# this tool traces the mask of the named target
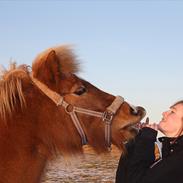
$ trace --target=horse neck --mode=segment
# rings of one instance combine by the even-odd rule
[[[41,145],[41,142],[37,140],[36,131],[37,126],[36,119],[37,113],[34,113],[33,107],[29,104],[24,111],[19,111],[18,106],[16,111],[13,115],[13,118],[7,122],[7,126],[3,124],[1,120],[0,123],[0,163],[0,183],[39,183],[41,179],[45,165],[46,165],[47,157],[44,149]]]
[[[38,152],[34,152],[34,150],[32,150],[31,154],[30,152],[24,143],[24,146],[19,140],[19,139],[13,136],[12,138],[11,134],[10,134],[3,132],[0,136],[0,178],[0,183],[20,183],[24,182],[29,183],[39,183],[46,163],[46,158]],[[28,142],[27,145],[29,146]]]

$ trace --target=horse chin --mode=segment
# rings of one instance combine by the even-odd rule
[[[140,121],[135,123],[131,123],[125,126],[120,129],[119,130],[120,135],[121,133],[122,139],[122,143],[124,144],[129,141],[129,140],[133,138],[138,134],[139,130],[138,125],[139,127],[140,122]]]
[[[137,131],[130,127],[126,127],[128,128],[123,128],[121,129],[113,135],[113,142],[112,140],[113,145],[114,145],[119,149],[122,154],[126,152],[126,149],[125,144],[135,137],[137,133]]]

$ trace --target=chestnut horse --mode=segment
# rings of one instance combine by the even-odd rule
[[[134,107],[130,105],[121,97],[116,97],[102,91],[83,79],[79,78],[76,74],[79,70],[79,65],[69,47],[62,46],[46,50],[36,57],[31,70],[25,65],[17,66],[12,63],[10,69],[3,72],[0,82],[0,183],[39,183],[48,159],[56,154],[67,155],[79,154],[83,152],[82,146],[87,143],[98,153],[108,151],[111,142],[112,143],[123,150],[123,142],[133,137],[131,130],[131,126],[141,120],[145,114],[145,110],[141,107]]]

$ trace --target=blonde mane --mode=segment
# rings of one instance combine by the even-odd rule
[[[17,68],[16,63],[11,63],[9,69],[7,70],[4,69],[0,71],[0,118],[6,121],[7,116],[11,116],[18,102],[21,108],[22,109],[26,104],[26,103],[22,88],[23,80],[24,78],[29,77],[29,72],[26,65],[22,65],[18,67]],[[79,64],[74,55],[70,47],[65,45],[63,46],[53,47],[46,50],[39,54],[34,60],[32,68],[33,68],[32,72],[34,73],[34,71],[42,66],[46,61],[46,59],[49,53],[53,50],[55,51],[58,58],[59,59],[60,67],[61,72],[66,73],[76,73],[80,70],[79,68]]]
[[[16,64],[14,63],[11,64],[10,65],[10,69],[8,70],[3,70],[1,71],[0,86],[0,113],[1,119],[5,120],[6,122],[7,114],[10,116],[11,116],[15,108],[15,105],[19,102],[22,109],[26,104],[24,96],[22,89],[22,83],[23,78],[27,77],[27,73],[28,71],[25,66],[16,67]]]
[[[66,73],[76,73],[80,71],[80,64],[76,58],[76,56],[73,52],[71,48],[71,46],[67,45],[60,45],[62,46],[53,47],[49,48],[46,50],[40,53],[35,59],[33,63],[33,64],[32,68],[37,68],[41,66],[46,60],[46,58],[50,52],[54,50],[55,51],[60,63],[60,67],[61,72]],[[33,70],[34,73],[34,69]]]

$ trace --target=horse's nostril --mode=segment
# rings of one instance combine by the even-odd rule
[[[146,111],[143,107],[139,106],[137,106],[137,108],[138,114],[143,116],[143,118],[146,114]]]
[[[138,110],[137,109],[131,108],[131,114],[136,115],[138,115]]]
[[[134,106],[130,104],[130,110],[131,114],[136,115],[138,114],[138,109]]]

